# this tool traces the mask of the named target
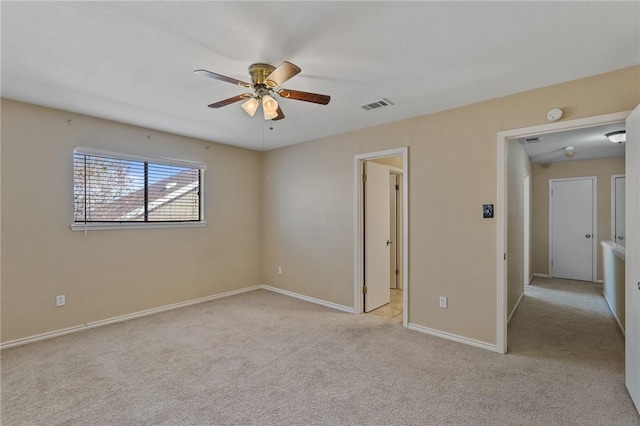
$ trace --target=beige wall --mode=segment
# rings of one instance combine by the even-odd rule
[[[531,176],[531,164],[527,155],[516,139],[508,142],[507,199],[508,204],[507,211],[507,224],[508,228],[507,233],[507,313],[511,314],[521,296],[524,292],[524,282],[525,278],[524,265],[525,259],[524,240],[525,222],[524,205],[525,193],[524,184],[525,176]]]
[[[1,317],[3,342],[143,310],[260,284],[261,153],[255,152],[2,99],[2,224]],[[86,235],[70,230],[73,202],[72,158],[74,145],[133,154],[197,161],[206,164],[204,191],[206,227],[134,230],[91,231]],[[67,306],[55,308],[55,297],[66,293]]]
[[[496,344],[496,221],[482,218],[482,203],[495,203],[497,187],[497,131],[547,123],[546,112],[553,107],[563,107],[567,120],[633,109],[640,101],[640,66],[543,88],[434,114],[343,134],[266,153],[263,189],[263,279],[266,284],[347,306],[353,306],[354,225],[353,214],[353,155],[404,146],[409,146],[409,270],[409,323],[493,344]],[[438,296],[449,296],[449,309],[438,309]],[[277,275],[277,265],[283,266],[283,275]]]
[[[532,221],[533,273],[549,274],[549,179],[576,177],[597,176],[597,231],[598,267],[597,279],[602,281],[603,273],[601,240],[611,240],[611,174],[624,174],[625,166],[625,161],[624,157],[593,160],[572,161],[533,166],[533,183],[532,204],[533,214]]]

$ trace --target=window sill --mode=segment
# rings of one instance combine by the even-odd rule
[[[80,223],[74,223],[70,225],[71,231],[80,231],[111,230],[138,229],[178,228],[186,228],[205,227],[207,223],[202,221],[200,222],[186,222],[164,223],[86,223],[88,224]]]

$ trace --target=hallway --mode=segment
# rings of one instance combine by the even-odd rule
[[[535,361],[529,374],[548,376],[549,386],[547,398],[551,407],[562,409],[553,395],[568,394],[584,400],[593,400],[593,409],[633,413],[632,403],[624,384],[624,337],[608,307],[602,293],[602,284],[597,283],[536,277],[531,284],[525,287],[525,295],[508,327],[508,355],[530,358]]]
[[[509,326],[508,332],[509,352],[531,352],[539,356],[543,354],[551,355],[555,358],[570,358],[574,360],[584,359],[594,363],[606,363],[612,372],[619,369],[622,375],[624,359],[624,337],[609,309],[602,294],[602,284],[589,282],[535,277],[531,285],[525,287],[525,295]]]
[[[571,407],[562,407],[557,401],[568,398],[593,401],[593,410],[610,412],[612,424],[617,424],[615,420],[623,412],[635,418],[632,403],[624,384],[624,337],[610,311],[602,294],[602,284],[597,283],[536,277],[531,285],[525,287],[525,295],[508,328],[508,355],[532,359],[524,374],[534,376],[550,384],[544,393],[550,410],[571,411]]]

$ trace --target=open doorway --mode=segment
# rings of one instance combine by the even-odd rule
[[[622,126],[627,131],[627,141],[623,148],[625,158],[622,162],[627,179],[625,193],[627,197],[634,196],[635,202],[631,208],[627,199],[625,226],[638,229],[638,195],[640,191],[639,161],[640,157],[640,107],[632,112],[623,112],[588,118],[506,131],[498,133],[498,242],[497,276],[498,280],[497,345],[500,350],[507,353],[507,318],[509,294],[508,278],[510,265],[508,261],[510,228],[507,224],[511,217],[508,188],[511,183],[506,175],[509,167],[508,158],[508,144],[510,139],[525,139],[539,135],[549,135],[569,131],[577,131],[610,125]],[[624,268],[626,272],[626,316],[627,320],[625,350],[625,371],[627,387],[638,408],[640,406],[640,363],[638,356],[640,344],[640,292],[638,269],[635,263],[627,262]],[[548,217],[548,224],[551,220],[551,211],[548,202],[539,202],[534,193],[532,203],[532,217]],[[571,145],[560,147],[557,153],[564,156],[570,161],[578,157],[579,150]],[[627,247],[627,259],[631,258],[630,251],[640,252],[640,242],[636,235],[627,231],[628,243],[635,248],[631,250]],[[541,266],[534,261],[532,267],[532,273],[546,280],[554,280],[555,269],[550,268],[544,273],[535,273]],[[533,246],[534,258],[536,250],[548,250],[547,257],[542,260],[551,262],[555,260],[549,238],[546,245]],[[547,181],[542,183],[549,186],[553,176],[545,176],[545,168],[540,165],[538,177],[533,169],[533,179],[544,177]],[[608,230],[604,231],[609,225],[608,218],[597,228],[602,234],[601,239],[612,239]],[[610,179],[616,172],[609,169],[607,178],[602,179],[602,187],[608,187]],[[594,286],[601,280],[600,273],[594,276],[588,286]],[[543,235],[536,227],[534,222],[532,237]],[[594,236],[589,232],[585,232],[582,237],[588,239]],[[603,204],[599,211],[606,211],[609,207]],[[578,281],[570,281],[569,285],[580,285]],[[608,204],[610,199],[608,195],[603,202]]]
[[[364,272],[365,284],[367,291],[364,295],[364,311],[372,315],[402,324],[404,307],[403,303],[402,268],[403,249],[402,242],[402,180],[403,170],[402,155],[364,161],[364,172],[367,178],[363,185],[364,205],[364,227],[365,265]],[[380,244],[386,237],[386,243],[377,245],[375,241],[376,230],[372,229],[374,222],[380,221]],[[376,297],[374,286],[372,274],[379,274],[381,297]],[[382,253],[381,258],[377,258],[375,253],[369,257],[370,252],[374,252],[378,247],[388,253]],[[376,189],[376,174],[379,174],[379,194]],[[387,256],[390,262],[379,261]],[[381,210],[382,216],[372,209]],[[383,284],[386,276],[388,281],[387,285]],[[380,200],[375,200],[376,195]]]
[[[528,145],[538,150],[526,154],[521,150],[531,170],[529,174],[531,183],[530,220],[529,225],[532,229],[530,236],[531,259],[530,270],[531,277],[536,276],[548,277],[550,273],[549,220],[549,196],[548,187],[550,178],[570,177],[552,175],[552,158],[560,156],[567,162],[583,159],[587,159],[588,149],[578,146],[576,142],[562,141],[562,137],[570,133],[574,139],[582,131],[595,128],[623,123],[629,112],[624,112],[601,116],[506,131],[498,133],[498,204],[497,208],[498,230],[498,263],[497,268],[498,282],[497,343],[501,351],[507,352],[507,324],[516,309],[520,299],[510,292],[509,282],[517,282],[517,287],[522,288],[522,280],[512,279],[519,276],[512,263],[514,257],[523,254],[522,246],[518,245],[520,253],[513,253],[514,244],[513,223],[521,217],[519,201],[514,203],[513,188],[524,188],[524,179],[520,170],[517,175],[512,172],[515,157],[509,148],[515,145]],[[545,149],[540,140],[544,138],[558,140],[557,145],[551,150]],[[523,183],[513,182],[516,175]],[[527,227],[523,225],[516,232],[524,231]],[[541,190],[535,192],[536,183]],[[586,231],[583,236],[587,235],[592,233]],[[539,179],[546,180],[546,184]]]
[[[356,313],[369,313],[407,326],[409,293],[408,276],[408,190],[407,186],[408,178],[407,148],[389,150],[354,156],[354,190],[356,231],[354,235],[355,256],[354,309]]]

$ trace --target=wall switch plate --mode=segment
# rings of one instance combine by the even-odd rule
[[[494,216],[494,205],[492,204],[483,204],[483,218],[493,218]]]
[[[282,267],[280,266],[278,266],[278,274],[280,274],[281,276],[282,272]]]
[[[440,296],[439,299],[439,307],[445,309],[448,307],[448,298],[445,296]]]
[[[57,307],[64,306],[66,303],[66,295],[62,294],[63,295],[57,295],[56,298],[56,305]]]

